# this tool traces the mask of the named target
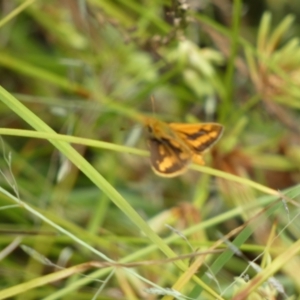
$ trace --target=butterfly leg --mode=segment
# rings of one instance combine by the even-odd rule
[[[203,165],[205,165],[205,161],[204,161],[202,156],[198,154],[199,155],[193,155],[192,161],[196,164]]]

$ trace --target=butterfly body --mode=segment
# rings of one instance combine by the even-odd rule
[[[146,126],[149,134],[148,140],[148,144],[150,151],[150,159],[152,168],[156,174],[166,177],[173,177],[185,172],[189,164],[193,161],[199,164],[204,164],[202,154],[214,144],[221,137],[223,130],[223,126],[216,123],[199,123],[195,124],[177,123],[166,123],[153,119],[148,118],[146,122]]]

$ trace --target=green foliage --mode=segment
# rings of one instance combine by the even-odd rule
[[[239,0],[224,3],[199,1],[110,1],[96,0],[62,1],[14,0],[1,2],[0,39],[0,118],[1,122],[0,189],[1,260],[0,299],[257,299],[294,299],[300,290],[298,253],[300,249],[298,222],[299,214],[300,143],[299,104],[300,53],[297,17],[300,13],[300,3],[291,0],[291,14],[283,13],[278,5],[269,1],[267,11],[253,11],[252,3],[246,4]],[[146,133],[143,127],[147,115],[168,122],[218,122],[225,126],[224,136],[212,150],[204,155],[207,166],[192,165],[189,171],[177,178],[161,178],[152,173],[146,149]]]

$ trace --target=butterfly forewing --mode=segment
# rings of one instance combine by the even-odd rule
[[[219,124],[215,123],[191,124],[170,123],[169,125],[176,133],[179,138],[182,139],[191,150],[196,153],[202,153],[216,143],[221,136],[223,131],[223,127]]]

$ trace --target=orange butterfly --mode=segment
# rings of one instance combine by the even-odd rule
[[[168,124],[151,118],[147,118],[145,123],[148,130],[148,144],[150,151],[150,159],[152,168],[156,174],[165,177],[174,177],[185,172],[188,166],[192,161],[199,164],[205,165],[202,154],[219,140],[223,132],[223,126],[217,123],[200,123],[196,124],[174,123],[170,123]]]

